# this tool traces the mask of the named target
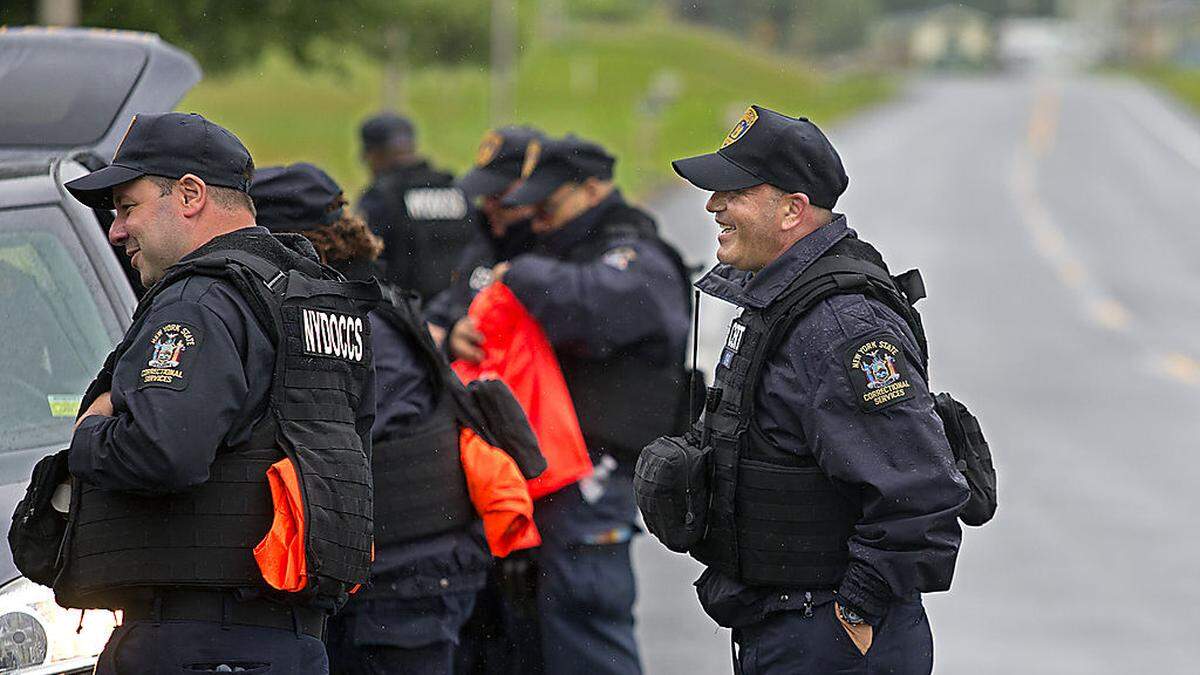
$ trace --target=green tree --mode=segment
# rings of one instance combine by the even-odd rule
[[[327,48],[356,47],[377,55],[385,50],[385,27],[398,26],[406,33],[406,58],[411,63],[482,61],[487,55],[488,0],[342,0],[336,3],[323,0],[176,0],[168,5],[158,0],[82,0],[82,24],[88,26],[149,31],[190,52],[209,73],[232,70],[257,60],[267,48],[281,49],[303,64],[312,65]],[[36,21],[36,0],[5,0],[0,9],[0,24],[19,25]]]

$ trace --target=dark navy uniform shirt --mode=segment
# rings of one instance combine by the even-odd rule
[[[539,238],[533,252],[515,257],[503,281],[541,325],[554,348],[597,359],[636,343],[656,345],[663,357],[682,353],[687,341],[689,318],[682,289],[687,282],[658,243],[631,235],[614,237],[607,245],[607,251],[598,259],[581,262],[566,260],[573,249],[587,241],[625,201],[617,190],[602,202],[553,233]]]
[[[949,583],[961,537],[957,515],[969,492],[956,467],[925,379],[914,368],[905,373],[912,385],[912,397],[878,411],[863,411],[846,366],[846,349],[862,337],[881,335],[894,339],[909,356],[907,363],[919,363],[919,351],[911,331],[903,319],[883,303],[856,293],[826,298],[800,318],[778,349],[764,364],[756,395],[756,419],[774,447],[810,455],[838,487],[861,506],[862,515],[849,542],[850,565],[839,592],[844,603],[860,608],[868,618],[877,618],[895,598],[913,598],[920,590]],[[696,284],[701,290],[742,307],[761,309],[775,300],[794,278],[851,231],[842,215],[804,238],[759,273],[727,280],[710,274]],[[751,622],[774,610],[801,607],[806,589],[751,588],[710,569],[696,582],[702,602],[723,626]]]
[[[686,280],[658,243],[628,235],[614,237],[605,244],[605,253],[595,260],[571,261],[572,251],[598,235],[598,229],[627,205],[616,190],[602,202],[554,232],[539,238],[533,252],[515,257],[504,281],[544,330],[556,352],[598,359],[631,345],[639,345],[648,359],[667,359],[683,352],[690,326],[684,292]],[[602,459],[595,476],[539,500],[534,514],[544,538],[563,545],[625,541],[633,534],[637,511],[632,489],[632,463],[615,464]]]
[[[425,317],[429,322],[448,330],[460,319],[465,316],[474,297],[493,280],[492,267],[528,251],[535,241],[528,220],[512,223],[502,237],[493,236],[484,216],[480,213],[481,230],[463,250],[452,274],[450,286],[430,300],[424,308]]]
[[[256,421],[264,411],[275,363],[275,347],[239,292],[226,282],[209,277],[196,275],[182,278],[152,298],[152,305],[129,349],[115,362],[111,392],[114,416],[92,416],[83,421],[72,438],[68,462],[73,475],[102,488],[160,495],[183,490],[206,482],[218,448],[247,442]],[[143,373],[157,362],[156,346],[164,334],[179,334],[185,329],[190,336],[179,353],[164,356],[178,375],[157,378]],[[265,228],[255,227],[220,236],[191,255],[188,259],[244,238],[271,236]],[[366,400],[363,405],[373,408],[373,401]]]

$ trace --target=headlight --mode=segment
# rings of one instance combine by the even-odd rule
[[[116,617],[110,611],[65,609],[56,605],[51,589],[35,584],[24,578],[19,578],[0,588],[0,672],[33,675],[71,672],[77,669],[89,669],[103,648],[116,624]]]

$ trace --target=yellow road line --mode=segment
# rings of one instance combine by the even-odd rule
[[[1060,99],[1055,89],[1043,89],[1039,94],[1034,105],[1028,128],[1028,137],[1029,145],[1036,156],[1044,156],[1053,146],[1057,130],[1060,105]]]
[[[1188,384],[1200,384],[1200,361],[1180,353],[1171,353],[1162,358],[1160,365],[1164,373],[1175,379]]]

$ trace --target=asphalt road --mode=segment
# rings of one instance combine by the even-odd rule
[[[1000,472],[1001,507],[993,524],[966,532],[952,591],[925,597],[936,638],[935,671],[943,674],[1200,673],[1200,525],[1200,445],[1197,441],[1200,372],[1200,125],[1171,101],[1129,80],[1046,74],[975,79],[941,79],[916,82],[900,100],[831,130],[852,181],[839,206],[863,238],[878,245],[895,272],[920,267],[930,294],[920,305],[931,342],[933,389],[952,391],[980,415]],[[700,612],[691,584],[699,572],[697,565],[645,536],[637,544],[639,634],[648,673],[698,675],[730,672],[728,635]],[[716,232],[699,191],[681,187],[654,203],[666,233],[695,261],[712,257]],[[701,361],[710,368],[733,313],[709,298],[702,307]]]

